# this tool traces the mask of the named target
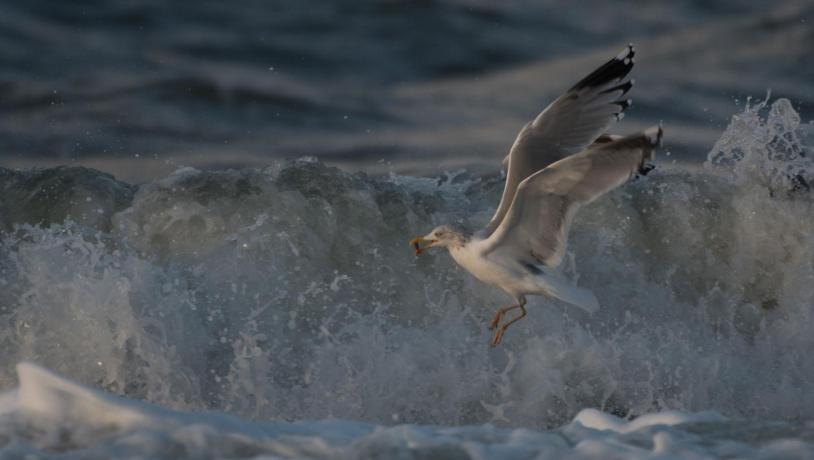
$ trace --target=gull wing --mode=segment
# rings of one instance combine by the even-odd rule
[[[660,144],[663,132],[660,126],[654,126],[639,134],[595,145],[589,149],[561,160],[525,179],[518,187],[516,197],[504,219],[495,231],[487,240],[484,254],[491,259],[515,260],[525,264],[542,263],[550,267],[559,266],[566,251],[567,236],[572,218],[580,206],[588,203],[614,188],[622,184],[637,172],[644,174],[649,171],[644,162],[652,158],[654,148]]]
[[[523,180],[552,163],[583,150],[597,140],[615,120],[621,119],[624,111],[632,102],[624,97],[634,84],[631,80],[623,81],[634,65],[633,59],[635,52],[631,44],[626,49],[581,80],[547,107],[533,120],[524,126],[515,140],[503,164],[507,171],[507,177],[500,205],[486,229],[486,236],[490,235],[500,224],[512,203],[518,186]]]

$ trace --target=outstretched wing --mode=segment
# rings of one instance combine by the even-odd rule
[[[518,186],[526,178],[555,162],[585,149],[604,133],[612,122],[621,118],[623,112],[632,102],[624,97],[634,84],[631,80],[623,81],[633,67],[634,48],[630,44],[626,49],[581,80],[547,107],[533,120],[524,126],[515,140],[507,157],[508,161],[506,182],[500,205],[486,229],[486,236],[490,235],[500,224],[512,203]]]
[[[654,126],[639,134],[604,143],[600,143],[587,150],[559,161],[525,179],[518,187],[516,197],[505,218],[487,241],[485,253],[489,258],[518,260],[524,263],[542,263],[553,268],[560,264],[565,253],[568,232],[572,218],[581,205],[588,203],[624,182],[637,172],[647,173],[645,162],[651,158],[654,147],[660,144],[663,131],[660,126]]]

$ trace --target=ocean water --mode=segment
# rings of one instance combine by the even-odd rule
[[[233,7],[216,0],[114,0],[110,1],[0,0],[0,166],[15,167],[74,165],[95,167],[134,184],[165,177],[183,165],[205,170],[267,166],[273,161],[309,156],[350,171],[434,176],[446,169],[493,173],[521,126],[577,80],[633,42],[637,48],[633,104],[618,131],[631,132],[662,120],[671,126],[673,159],[698,164],[748,96],[763,97],[770,88],[775,96],[788,98],[807,120],[814,116],[814,63],[809,57],[814,37],[814,7],[809,0],[729,0],[660,2],[585,0],[578,7],[551,0],[434,0],[430,1],[384,0],[243,1]]]
[[[814,453],[814,362],[810,358],[814,343],[814,197],[814,124],[801,116],[788,99],[745,103],[710,147],[703,165],[674,164],[666,154],[658,158],[659,168],[583,208],[574,222],[564,273],[597,295],[603,307],[594,316],[549,298],[532,298],[527,318],[508,331],[502,347],[489,349],[488,319],[509,298],[471,278],[441,251],[416,258],[406,241],[442,222],[476,228],[488,221],[502,191],[502,180],[459,171],[432,178],[392,174],[380,177],[342,171],[309,157],[264,167],[206,171],[186,168],[135,186],[93,169],[70,167],[19,171],[0,168],[0,388],[0,455],[9,458],[133,458],[811,458]]]
[[[0,458],[220,458],[601,459],[814,458],[814,198],[814,60],[814,4],[807,0],[650,2],[587,0],[577,8],[540,0],[372,0],[219,2],[0,0],[0,355]],[[486,324],[507,295],[474,280],[440,250],[416,258],[406,241],[442,223],[475,230],[489,220],[503,188],[496,168],[521,126],[582,75],[615,54],[630,41],[637,45],[633,106],[613,132],[626,133],[663,121],[666,135],[657,170],[584,208],[576,219],[563,272],[598,297],[603,307],[594,316],[552,299],[532,298],[528,316],[509,330],[501,347],[491,350]]]

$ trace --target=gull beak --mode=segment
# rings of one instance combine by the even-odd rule
[[[420,254],[427,248],[431,247],[431,246],[438,241],[434,239],[430,239],[423,237],[416,237],[410,241],[410,245],[415,249],[415,254],[416,256]],[[425,244],[424,248],[420,244]]]

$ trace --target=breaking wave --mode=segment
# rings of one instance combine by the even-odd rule
[[[668,409],[691,411],[715,409],[729,417],[798,420],[814,412],[814,363],[809,356],[814,341],[814,200],[808,188],[814,174],[814,125],[802,122],[787,99],[749,106],[734,118],[701,168],[672,165],[662,157],[661,168],[584,208],[575,220],[565,272],[599,297],[603,309],[591,316],[550,298],[531,298],[528,317],[508,331],[503,347],[491,351],[486,325],[495,308],[507,302],[505,294],[475,281],[441,251],[415,259],[406,241],[442,222],[476,227],[487,222],[503,188],[501,181],[456,172],[435,179],[398,176],[379,178],[347,173],[307,158],[262,169],[207,171],[184,169],[164,178],[135,187],[93,170],[74,168],[0,172],[0,344],[0,386],[15,387],[14,365],[25,359],[111,392],[180,409],[217,409],[256,419],[285,420],[344,418],[383,424],[410,423],[454,425],[490,422],[500,426],[548,427],[568,422],[586,406],[625,417]]]

